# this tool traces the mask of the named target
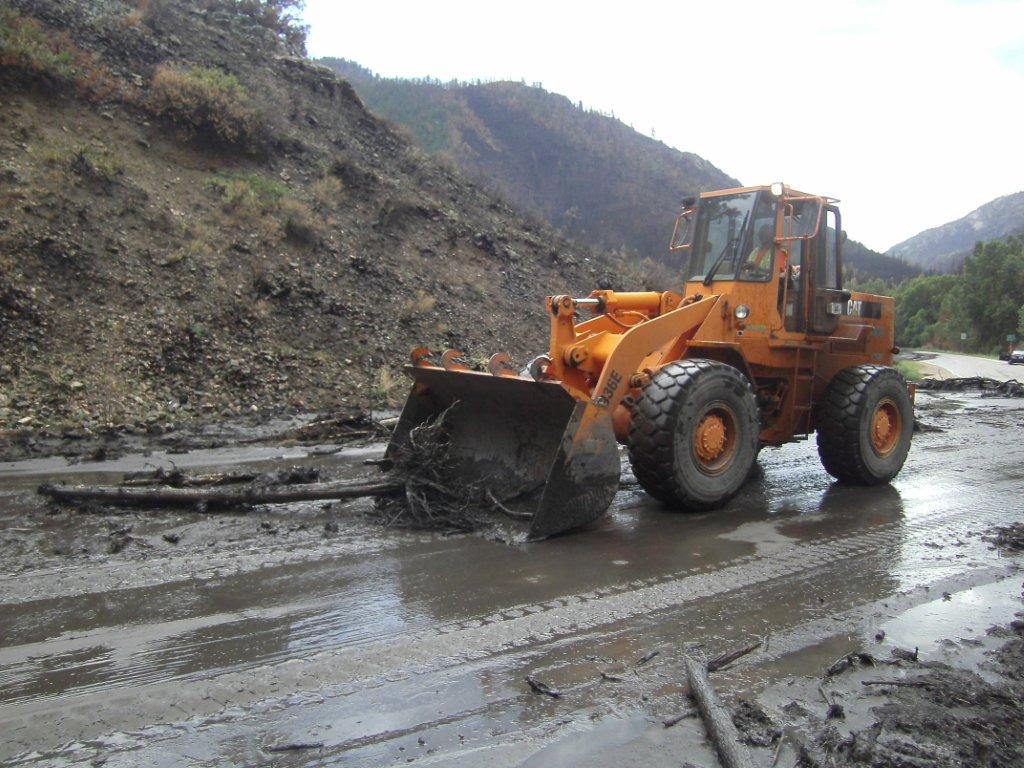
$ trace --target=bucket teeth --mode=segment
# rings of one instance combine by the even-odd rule
[[[469,371],[472,369],[465,364],[465,357],[462,352],[453,349],[449,349],[442,354],[442,366],[449,371]]]
[[[506,353],[497,353],[492,355],[488,362],[488,369],[491,374],[495,376],[519,377],[519,373],[517,372],[512,364],[511,357]]]

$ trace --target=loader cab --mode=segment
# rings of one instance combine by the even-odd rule
[[[669,249],[682,253],[685,280],[697,291],[714,283],[734,281],[736,290],[748,296],[762,283],[768,296],[761,306],[774,304],[786,331],[830,335],[837,327],[845,293],[842,289],[841,254],[842,231],[839,211],[830,199],[804,194],[780,185],[769,187],[742,189],[704,195],[684,208],[677,219]]]

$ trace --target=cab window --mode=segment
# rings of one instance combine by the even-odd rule
[[[754,209],[752,224],[749,228],[750,240],[745,244],[746,256],[740,268],[738,279],[745,281],[767,281],[774,271],[775,251],[775,223],[776,207],[773,199],[768,195],[760,194]]]
[[[764,220],[774,220],[774,204],[771,200],[761,201],[761,195],[755,191],[725,197],[707,198],[700,200],[693,232],[688,280],[705,280],[709,272],[714,272],[713,280],[759,280],[768,280],[767,275],[749,273],[745,268],[752,250],[752,235],[754,223]]]
[[[825,220],[818,251],[819,259],[817,266],[817,287],[825,289],[837,289],[841,288],[838,263],[839,241],[841,234],[835,211],[831,208],[827,208],[825,212]]]
[[[748,192],[729,196],[705,198],[700,201],[692,240],[689,281],[703,279],[710,271],[714,270],[714,280],[735,280],[737,268],[746,254],[744,249],[749,238],[749,226],[758,196],[758,192]]]

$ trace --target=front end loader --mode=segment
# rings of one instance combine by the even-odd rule
[[[890,365],[893,353],[893,299],[849,292],[842,288],[842,233],[835,201],[774,185],[711,192],[686,202],[676,224],[669,250],[681,256],[683,291],[643,292],[594,291],[584,299],[561,295],[544,299],[551,326],[548,351],[518,372],[505,354],[493,355],[485,372],[470,369],[458,352],[449,349],[436,363],[425,348],[414,349],[409,369],[414,383],[386,454],[392,459],[415,437],[415,427],[442,418],[456,475],[529,521],[529,538],[538,539],[585,525],[605,513],[619,487],[619,444],[626,444],[636,478],[649,494],[673,509],[705,510],[724,505],[746,480],[762,445],[779,445],[818,432],[818,449],[826,469],[841,481],[864,484],[886,483],[900,470],[908,452],[913,419],[911,390]]]

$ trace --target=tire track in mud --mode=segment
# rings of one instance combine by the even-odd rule
[[[34,602],[43,599],[61,598],[198,580],[208,580],[285,565],[292,565],[334,558],[369,555],[397,549],[411,542],[425,541],[429,538],[400,532],[390,532],[387,537],[382,536],[379,529],[368,529],[323,541],[322,537],[298,539],[277,544],[257,543],[255,539],[234,546],[220,545],[214,553],[199,548],[193,552],[151,556],[145,560],[125,560],[98,564],[94,563],[27,572],[0,578],[0,606]]]
[[[278,543],[257,542],[254,538],[234,545],[220,541],[214,551],[199,549],[188,552],[155,553],[144,560],[137,559],[67,565],[0,576],[0,607],[53,599],[195,581],[209,580],[259,571],[269,567],[293,565],[398,550],[407,545],[431,541],[431,535],[390,529],[385,536],[380,529],[358,520],[358,512],[352,511],[345,523],[354,527],[327,541],[311,536]],[[816,455],[806,450],[795,456],[787,456],[785,447],[779,451],[782,461],[762,461],[766,487],[772,490],[784,486],[788,500],[801,493],[820,495],[824,476]],[[938,439],[941,435],[926,434],[927,440],[916,439],[912,459],[917,466],[908,466],[908,472],[936,471],[949,461],[943,456],[929,456],[930,452],[955,451],[980,451],[980,458],[991,459],[984,447],[976,444],[951,444]],[[960,482],[980,485],[1014,476],[1024,451],[1012,451],[997,464],[973,467],[982,477],[975,479],[959,478]],[[628,490],[615,500],[613,509],[623,511],[650,504],[645,497],[636,505]],[[629,468],[626,461],[623,469],[628,476]],[[281,507],[282,516],[289,510]]]
[[[673,575],[664,575],[541,602],[512,606],[495,613],[319,652],[310,656],[225,673],[194,687],[194,693],[183,693],[180,682],[164,680],[139,687],[119,702],[107,689],[54,699],[38,698],[0,707],[0,726],[13,737],[41,717],[62,718],[61,734],[114,727],[132,729],[167,718],[168,700],[178,700],[180,709],[200,718],[262,700],[261,712],[273,707],[275,689],[291,691],[290,700],[306,691],[325,698],[348,695],[539,645],[574,641],[580,634],[735,592],[769,584],[841,562],[873,557],[882,547],[910,539],[933,540],[940,534],[971,538],[971,530],[1006,518],[1007,510],[995,499],[984,508],[966,516],[956,509],[941,509],[910,519],[881,524],[869,531],[848,536],[836,535],[795,544],[768,557],[745,555],[722,567],[695,567]]]
[[[430,541],[431,535],[395,530],[382,533],[381,529],[358,520],[358,510],[346,512],[346,527],[341,534],[327,541],[311,536],[280,543],[257,542],[254,538],[232,545],[221,541],[213,551],[199,549],[189,552],[156,553],[143,560],[137,559],[65,565],[0,576],[0,606],[169,584],[173,582],[201,581],[254,572],[270,567],[290,565],[397,550],[408,544]],[[788,500],[801,493],[819,495],[827,480],[816,454],[808,445],[795,445],[773,450],[760,462],[765,478],[766,501],[778,496],[778,489],[783,487]],[[973,460],[992,461],[986,446],[975,443],[950,443],[941,434],[925,433],[916,437],[906,472],[940,472],[950,461],[940,453],[947,449],[976,454]],[[975,481],[959,477],[960,482],[983,484],[990,478],[1003,480],[1017,470],[1024,451],[1011,449],[997,465],[973,467],[985,475]],[[621,511],[649,504],[645,496],[638,505],[632,503],[631,492],[619,493],[613,507]],[[623,458],[624,476],[632,474],[627,460]],[[281,516],[287,515],[289,507],[281,506]]]
[[[708,562],[685,569],[603,586],[593,590],[540,602],[513,604],[493,613],[472,616],[454,622],[432,623],[426,615],[385,623],[369,617],[361,627],[346,627],[330,604],[355,605],[347,593],[332,593],[314,599],[216,614],[72,632],[65,636],[0,649],[0,682],[5,692],[5,704],[34,698],[80,696],[97,691],[174,679],[204,679],[247,667],[312,656],[316,652],[429,629],[440,634],[449,634],[616,595],[702,573],[714,573],[726,566],[757,562],[761,555],[751,554],[725,561]],[[74,686],[42,694],[41,665],[49,677],[62,672],[79,678]],[[288,630],[288,642],[275,649],[266,648],[281,631],[274,622],[283,623]],[[209,653],[217,645],[226,649],[261,648],[257,654]],[[811,539],[812,543],[849,542],[845,533]],[[214,665],[200,665],[192,660],[203,653],[219,657]],[[99,668],[97,675],[75,671]]]
[[[486,764],[505,765],[506,750],[515,747],[534,752],[541,741],[567,729],[586,728],[594,706],[608,711],[609,695],[595,671],[585,683],[560,687],[571,703],[572,711],[559,710],[558,717],[546,710],[526,716],[528,721],[539,715],[549,720],[535,725],[522,722],[524,699],[530,700],[530,695],[514,683],[520,677],[503,670],[500,676],[507,681],[478,704],[438,710],[432,704],[425,719],[407,719],[420,710],[403,711],[400,702],[412,691],[440,691],[481,674],[495,680],[486,670],[499,662],[502,669],[527,668],[543,655],[578,658],[595,650],[594,644],[611,644],[620,636],[649,636],[659,627],[677,627],[685,618],[665,612],[648,616],[642,614],[603,633],[596,630],[559,638],[543,645],[513,648],[500,662],[487,656],[462,664],[455,680],[440,667],[422,673],[389,676],[342,695],[330,692],[300,694],[283,699],[262,701],[245,711],[236,708],[214,718],[194,718],[173,724],[147,727],[138,732],[117,734],[110,740],[72,745],[65,756],[83,762],[102,754],[104,758],[152,748],[165,757],[175,750],[160,744],[180,738],[180,748],[190,752],[198,739],[208,754],[214,742],[221,756],[245,743],[249,752],[231,755],[248,764],[265,760],[256,745],[275,732],[296,740],[292,721],[334,723],[353,717],[353,712],[375,711],[383,694],[375,692],[397,682],[398,690],[385,694],[400,711],[397,718],[389,716],[384,729],[342,737],[339,731],[316,756],[315,765],[334,764],[332,756],[347,765],[378,764],[363,753],[369,752],[385,761],[385,747],[405,743],[407,748],[415,748],[417,735],[423,732],[434,746],[449,737],[456,763],[467,758],[466,748],[483,753],[499,750]],[[918,582],[917,587],[857,604],[836,613],[831,606],[817,607],[818,617],[780,628],[772,637],[771,650],[758,654],[757,667],[806,647],[810,642],[836,634],[837,629],[864,620],[873,613],[897,612],[935,599],[942,589],[955,592],[1004,577],[1007,567],[982,566],[956,576]],[[739,590],[736,602],[762,600],[775,586],[771,581]],[[612,708],[620,717],[632,713],[649,719],[651,713],[632,696]],[[812,582],[828,565],[802,570],[796,578]],[[480,733],[486,721],[487,742],[473,747],[479,736],[462,738],[462,733]],[[320,742],[333,734],[313,730],[306,738]],[[699,603],[687,605],[686,613],[703,614]],[[138,754],[124,762],[113,760],[110,765],[135,765]],[[677,678],[671,651],[665,663]],[[10,764],[33,764],[33,757]],[[444,761],[445,753],[440,749],[437,758]],[[663,629],[659,632],[673,636],[674,631]]]

